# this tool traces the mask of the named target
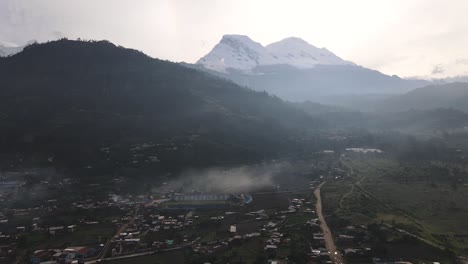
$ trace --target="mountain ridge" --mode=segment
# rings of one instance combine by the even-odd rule
[[[138,51],[119,47],[107,41],[86,42],[82,41],[60,40],[47,43],[30,45],[18,54],[0,59],[0,149],[0,156],[13,157],[15,161],[5,158],[2,165],[9,166],[20,160],[48,164],[51,156],[54,163],[72,169],[92,167],[104,173],[126,168],[136,169],[151,166],[155,170],[171,170],[215,164],[235,164],[263,160],[302,146],[296,141],[303,131],[315,129],[318,121],[277,98],[241,87],[231,82],[182,65],[152,58]],[[149,146],[146,150],[134,153],[143,146]],[[110,154],[101,150],[111,149]],[[155,164],[150,160],[159,160]]]
[[[194,67],[233,81],[238,84],[259,91],[265,91],[286,100],[296,102],[310,101],[321,103],[330,104],[330,96],[377,94],[387,95],[400,94],[428,84],[428,81],[420,80],[406,80],[394,75],[390,76],[375,70],[366,68],[340,58],[325,48],[318,48],[297,37],[292,37],[264,46],[243,35],[224,35],[220,42],[207,54],[195,63]],[[335,105],[348,107],[355,102],[343,102]]]
[[[401,95],[394,96],[382,101],[376,106],[376,110],[380,111],[393,112],[408,110],[427,110],[435,108],[451,108],[468,113],[468,83],[457,82],[453,83],[431,85],[418,88]]]

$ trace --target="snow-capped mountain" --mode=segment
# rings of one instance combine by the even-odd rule
[[[387,75],[377,71],[363,67],[342,59],[325,48],[318,48],[299,38],[292,37],[264,46],[246,36],[238,35],[225,35],[219,43],[206,55],[200,59],[194,67],[233,81],[238,84],[259,91],[265,91],[286,100],[300,102],[307,100],[327,104],[333,104],[357,109],[361,109],[361,99],[368,95],[370,100],[382,96],[388,96],[392,94],[406,93],[412,89],[427,85],[428,81],[420,80],[409,80],[394,76]]]
[[[4,42],[0,41],[0,57],[4,57],[8,56],[13,55],[22,51],[24,47],[25,46],[19,46],[15,44]]]
[[[220,42],[212,49],[212,51],[200,59],[197,63],[202,65],[209,69],[217,71],[224,72],[226,68],[232,68],[247,71],[259,65],[265,64],[272,58],[266,49],[259,43],[255,42],[246,36],[238,35],[224,35]]]
[[[223,72],[230,68],[248,72],[258,66],[273,65],[288,65],[300,68],[312,68],[318,65],[354,65],[354,63],[343,60],[331,52],[324,48],[318,48],[299,38],[292,37],[270,44],[265,47],[246,36],[240,35],[224,35],[220,42],[206,55],[200,59],[197,63],[202,65],[208,69]]]
[[[271,55],[275,58],[275,64],[286,64],[301,68],[311,68],[317,65],[354,65],[354,63],[343,60],[325,48],[318,48],[299,38],[294,37],[290,37],[274,43],[267,45],[266,48]]]

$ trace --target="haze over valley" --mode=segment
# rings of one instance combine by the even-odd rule
[[[184,1],[101,2],[9,1],[0,4],[0,144],[0,263],[30,264],[159,263],[265,263],[351,263],[395,264],[412,263],[468,263],[468,93],[468,73],[465,69],[463,21],[457,22],[466,3],[457,0],[444,7],[432,1],[359,2],[351,5],[344,1],[285,2],[228,2],[202,1],[196,6]],[[415,19],[426,34],[420,34],[410,22]]]

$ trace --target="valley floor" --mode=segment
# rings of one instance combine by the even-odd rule
[[[468,230],[468,207],[465,202],[468,198],[468,186],[463,182],[467,179],[457,179],[456,183],[429,175],[427,166],[431,166],[433,172],[435,167],[452,169],[456,165],[438,163],[434,164],[406,167],[393,160],[376,158],[370,159],[360,159],[349,158],[341,160],[348,172],[348,176],[323,186],[324,200],[327,214],[332,215],[332,217],[348,221],[353,224],[377,224],[383,227],[397,231],[403,236],[411,237],[440,250],[451,250],[457,254],[468,255],[468,234],[464,231]],[[396,238],[389,236],[383,240],[391,241]]]

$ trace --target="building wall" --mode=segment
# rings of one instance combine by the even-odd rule
[[[227,194],[194,194],[190,195],[176,195],[172,197],[172,200],[177,201],[220,201],[227,200],[229,199],[231,195]]]

